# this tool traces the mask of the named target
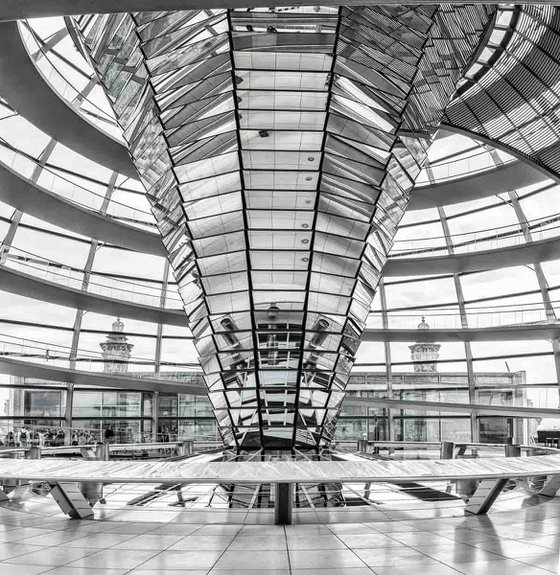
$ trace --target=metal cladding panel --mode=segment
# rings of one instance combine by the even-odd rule
[[[134,161],[145,186],[184,301],[214,410],[225,442],[235,447],[274,449],[319,447],[331,440],[348,378],[391,242],[444,111],[492,13],[493,6],[437,6],[305,7],[295,8],[162,12],[82,17],[76,21],[124,131]]]
[[[519,157],[528,159],[545,169],[553,178],[560,179],[560,128],[558,122],[558,111],[560,101],[560,8],[550,5],[536,6],[524,5],[517,7],[509,6],[503,18],[498,17],[498,23],[505,31],[508,14],[510,19],[508,40],[495,62],[482,68],[468,86],[449,106],[444,120],[448,124],[472,134],[488,139]],[[515,13],[515,21],[510,15]]]

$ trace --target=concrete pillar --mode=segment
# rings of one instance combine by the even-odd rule
[[[275,515],[275,524],[280,525],[288,525],[292,524],[293,503],[294,483],[277,483],[275,486],[275,505],[274,509]]]
[[[25,459],[41,459],[41,448],[39,447],[31,447],[25,451]]]
[[[454,451],[454,443],[452,442],[446,441],[442,441],[441,443],[440,454],[440,459],[453,459]]]
[[[109,443],[101,443],[97,445],[96,450],[97,459],[101,461],[108,461],[110,457],[109,447]]]

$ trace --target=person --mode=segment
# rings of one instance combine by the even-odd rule
[[[169,430],[165,424],[162,428],[162,441],[163,443],[167,443],[170,441],[170,437]]]
[[[57,433],[55,437],[53,442],[54,446],[63,446],[65,442],[65,434],[64,430],[60,429]]]
[[[114,431],[112,425],[109,425],[105,431],[104,434],[104,438],[106,443],[112,443],[114,439]]]
[[[27,448],[30,437],[30,436],[29,432],[25,426],[24,426],[19,430],[18,435],[18,443],[20,447]]]

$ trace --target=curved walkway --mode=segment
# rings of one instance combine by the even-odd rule
[[[137,173],[125,147],[99,130],[74,111],[54,92],[43,78],[29,57],[22,40],[16,22],[0,22],[0,95],[25,118],[54,139],[89,159],[105,167],[130,177],[137,178]],[[4,14],[8,6],[2,3],[0,14]]]
[[[124,300],[104,296],[44,280],[0,265],[0,289],[23,296],[64,306],[133,319],[183,327],[186,325],[186,316],[183,309],[168,309],[139,304]]]
[[[343,406],[365,406],[375,408],[391,408],[401,410],[413,410],[443,412],[469,413],[484,416],[520,417],[523,418],[558,418],[560,423],[560,410],[553,408],[534,408],[530,407],[480,404],[465,404],[449,402],[444,402],[413,400],[406,400],[383,398],[355,397],[345,397]]]
[[[121,223],[116,219],[83,207],[24,178],[19,174],[6,166],[0,165],[0,200],[11,206],[35,217],[76,233],[139,252],[162,256],[166,256],[166,252],[159,235],[141,228]]]
[[[407,210],[417,210],[450,205],[467,201],[476,200],[511,191],[517,188],[539,183],[549,179],[548,175],[532,166],[526,161],[516,161],[507,163],[501,166],[463,177],[457,178],[428,185],[416,186],[413,191]],[[472,138],[477,139],[474,134]]]
[[[0,200],[40,219],[82,235],[140,252],[166,257],[166,252],[159,236],[147,230],[122,223],[115,219],[83,207],[24,178],[16,172],[5,166],[0,165]],[[468,271],[482,271],[499,268],[505,265],[520,265],[537,261],[548,261],[557,259],[560,252],[560,237],[519,245],[471,253],[419,258],[390,257],[382,273],[387,277],[452,273]],[[499,251],[500,257],[495,257]]]
[[[389,258],[383,270],[383,277],[394,277],[444,274],[484,271],[525,264],[560,259],[560,237],[513,246],[508,246],[503,248],[470,253],[413,258],[395,257]]]
[[[138,304],[77,289],[38,278],[0,265],[0,289],[20,295],[65,306],[134,319],[184,327],[186,323],[186,317],[182,309],[168,309]],[[544,323],[526,323],[479,328],[434,328],[422,334],[425,341],[506,341],[555,339],[560,337],[560,324],[548,324]],[[365,329],[362,341],[399,341],[406,342],[417,341],[418,329],[380,328],[369,328]],[[507,317],[515,317],[515,309],[504,312]]]
[[[422,342],[452,342],[481,341],[516,341],[560,339],[560,323],[550,324],[540,323],[538,324],[526,324],[481,328],[463,328],[435,329],[423,330],[421,334]],[[418,329],[368,328],[363,333],[362,342],[412,342],[417,341],[419,334]]]
[[[113,373],[93,372],[52,366],[0,356],[0,373],[20,377],[77,384],[86,386],[116,388],[138,391],[157,391],[173,393],[186,393],[194,395],[207,395],[206,386],[183,382],[177,382],[170,379],[160,378],[134,377],[130,375],[120,375]]]

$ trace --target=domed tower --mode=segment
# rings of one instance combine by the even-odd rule
[[[127,338],[124,334],[124,323],[118,318],[112,325],[112,331],[107,334],[106,341],[99,344],[103,351],[102,355],[104,362],[104,372],[113,373],[120,373],[128,371],[128,364],[134,344],[127,343]]]
[[[439,357],[439,351],[442,345],[429,342],[421,342],[421,335],[415,344],[408,347],[411,351],[411,358],[414,363],[414,368],[415,372],[437,372],[437,364],[436,362]],[[422,317],[421,323],[417,326],[419,330],[427,330],[431,327],[426,323],[424,315]]]

